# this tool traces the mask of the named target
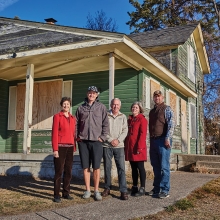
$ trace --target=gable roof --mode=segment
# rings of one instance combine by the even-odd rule
[[[143,48],[148,48],[161,46],[178,45],[185,43],[190,36],[196,28],[198,26],[198,22],[193,24],[187,24],[189,25],[170,27],[165,29],[149,31],[145,32],[128,35],[134,41]]]

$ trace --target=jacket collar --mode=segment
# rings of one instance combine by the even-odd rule
[[[62,110],[61,112],[60,110],[59,115],[60,116],[65,116]],[[69,117],[73,117],[71,113],[70,115],[70,111],[69,113],[68,111]]]

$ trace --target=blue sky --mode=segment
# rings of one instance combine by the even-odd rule
[[[89,12],[91,15],[95,15],[95,12],[102,10],[105,12],[108,18],[111,17],[115,20],[118,26],[118,32],[129,34],[131,31],[126,23],[129,19],[127,12],[130,12],[134,10],[134,8],[129,2],[129,0],[71,0],[0,0],[0,17],[14,18],[14,16],[19,16],[23,20],[35,21],[40,22],[44,22],[44,19],[47,18],[52,17],[58,21],[57,24],[61,25],[77,27],[85,27],[86,23],[86,18]]]

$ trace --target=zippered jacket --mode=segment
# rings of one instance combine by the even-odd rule
[[[77,124],[77,140],[82,139],[80,140],[85,140],[98,141],[98,138],[100,138],[104,141],[105,141],[107,136],[109,133],[109,123],[107,114],[107,110],[104,104],[101,103],[97,100],[90,106],[87,101],[87,98],[86,100],[82,105],[77,108],[75,116],[76,116]]]

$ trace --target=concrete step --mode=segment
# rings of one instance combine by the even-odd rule
[[[197,161],[196,164],[196,166],[203,166],[209,168],[219,168],[220,170],[220,162],[216,162],[206,161]]]

